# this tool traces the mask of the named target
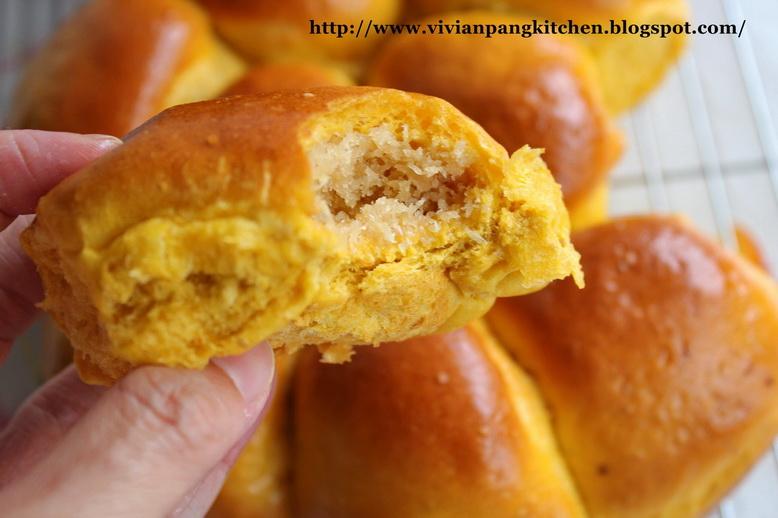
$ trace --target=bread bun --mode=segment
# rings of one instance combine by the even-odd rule
[[[778,290],[770,278],[744,260],[725,251],[674,217],[649,216],[623,219],[575,234],[574,242],[581,254],[588,285],[580,291],[567,281],[557,282],[538,294],[498,301],[487,317],[499,340],[535,378],[551,412],[560,446],[591,516],[606,518],[641,517],[684,517],[700,515],[722,497],[770,444],[778,429]]]
[[[671,34],[664,39],[655,34],[646,38],[633,34],[604,34],[600,35],[573,35],[569,37],[589,48],[597,65],[599,79],[603,89],[606,104],[613,113],[621,113],[637,104],[660,83],[669,69],[677,60],[686,45],[687,35]],[[538,19],[541,24],[547,19],[562,23],[571,20],[576,23],[602,23],[605,30],[610,30],[610,21],[614,20],[620,26],[623,19],[632,25],[684,24],[690,16],[686,0],[433,0],[416,0],[407,4],[410,17],[434,14],[450,23],[454,21],[448,11],[463,9],[491,9],[516,11]]]
[[[400,0],[324,0],[320,1],[300,0],[196,0],[208,10],[221,35],[235,48],[248,58],[257,61],[296,59],[320,60],[343,63],[355,63],[366,57],[380,39],[371,34],[366,38],[362,34],[356,37],[356,29],[364,20],[365,30],[368,19],[379,24],[395,22],[399,14]],[[319,24],[326,23],[345,24],[355,31],[339,38],[331,34],[311,34],[311,21]]]
[[[327,361],[341,362],[350,356],[351,345],[397,340],[457,327],[487,311],[495,297],[536,291],[552,280],[572,274],[580,280],[578,256],[569,242],[569,223],[559,190],[537,152],[525,147],[511,157],[477,125],[440,99],[385,89],[338,87],[234,97],[172,108],[135,131],[121,146],[63,182],[40,201],[36,220],[23,236],[26,249],[38,266],[47,292],[43,307],[51,313],[73,343],[81,375],[90,382],[111,382],[137,364],[163,364],[200,369],[214,356],[237,354],[266,338],[291,350],[306,344],[319,344]]]
[[[183,0],[94,0],[86,4],[55,33],[26,69],[13,101],[9,122],[12,127],[84,133],[100,133],[121,136],[169,106],[215,97],[243,73],[243,64],[214,37],[205,14],[190,2]]]
[[[604,107],[593,63],[587,51],[568,39],[554,36],[477,38],[452,34],[423,37],[412,35],[392,37],[376,55],[367,75],[369,83],[437,96],[450,102],[481,125],[509,151],[528,145],[544,149],[544,159],[555,178],[561,185],[574,228],[604,221],[607,212],[606,175],[622,151],[622,138]],[[446,19],[473,24],[525,24],[529,19],[511,15],[483,12],[446,13]],[[437,17],[425,20],[420,23],[437,23]]]
[[[325,86],[350,86],[354,83],[341,69],[315,63],[295,62],[297,63],[281,63],[261,65],[252,68],[236,82],[229,87],[222,95],[226,96],[244,94],[254,94],[269,93],[281,90],[306,89]]]
[[[453,517],[581,517],[585,515],[554,442],[547,414],[530,380],[505,355],[479,327],[470,327],[452,333],[415,339],[399,344],[384,344],[380,348],[361,351],[346,365],[324,365],[313,354],[303,354],[296,376],[294,408],[294,460],[296,517],[376,518]]]

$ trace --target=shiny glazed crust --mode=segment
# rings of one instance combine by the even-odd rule
[[[269,93],[280,90],[303,89],[326,86],[351,86],[354,82],[340,69],[320,64],[312,63],[294,62],[292,63],[278,63],[255,66],[223,92],[222,96]]]
[[[92,382],[111,382],[135,365],[154,363],[202,368],[212,356],[235,354],[268,337],[275,346],[292,348],[319,343],[328,361],[345,361],[352,345],[402,339],[456,327],[487,311],[496,296],[532,292],[554,279],[579,274],[577,254],[569,243],[569,224],[559,190],[536,152],[525,148],[511,158],[483,130],[442,100],[390,90],[345,87],[230,98],[172,108],[132,133],[124,145],[68,179],[42,199],[34,225],[24,234],[25,247],[38,266],[46,288],[46,307],[73,342],[82,376]],[[318,142],[344,135],[347,129],[387,122],[400,122],[431,146],[472,149],[472,170],[451,186],[474,204],[465,217],[439,223],[433,233],[378,246],[366,239],[349,248],[319,220],[308,153]]]
[[[359,352],[348,365],[326,365],[318,362],[315,354],[303,354],[296,376],[294,411],[294,496],[299,517],[486,517],[530,516],[536,518],[585,516],[555,445],[545,411],[530,380],[512,364],[480,326],[473,326],[448,334],[415,339]]]
[[[654,216],[625,219],[578,233],[574,237],[587,277],[587,288],[579,291],[563,280],[534,295],[500,300],[488,315],[490,325],[502,343],[535,378],[551,412],[560,446],[591,515],[601,517],[683,517],[699,515],[722,497],[768,446],[778,430],[778,293],[773,281],[741,258],[731,255],[675,218]]]
[[[495,37],[491,39],[454,35],[421,37],[414,34],[391,38],[377,53],[367,73],[367,83],[437,96],[450,102],[478,123],[510,152],[526,145],[544,149],[543,157],[563,191],[565,202],[571,212],[595,198],[609,171],[621,153],[622,138],[604,106],[593,61],[587,51],[568,39],[552,36],[538,36],[526,39],[515,36]],[[518,16],[485,12],[446,13],[445,20],[476,24],[524,24],[531,20]],[[420,22],[435,24],[440,17],[434,16]]]
[[[172,105],[213,98],[242,73],[244,65],[214,37],[205,13],[189,2],[182,0],[95,0],[88,3],[62,25],[28,66],[16,91],[9,120],[10,127],[86,133],[100,133],[122,136],[152,116]]]
[[[296,59],[304,59],[346,63],[355,63],[366,57],[381,38],[373,36],[366,38],[352,36],[337,38],[325,35],[310,35],[310,20],[319,23],[330,22],[357,26],[363,21],[371,20],[375,23],[391,23],[398,18],[400,7],[400,0],[332,0],[320,1],[298,0],[197,0],[210,14],[222,37],[249,59],[257,61]]]
[[[671,35],[666,38],[608,34],[604,35],[574,35],[569,38],[589,48],[597,65],[598,77],[602,87],[606,104],[613,113],[621,113],[636,105],[661,82],[671,65],[676,62],[686,45],[687,35]],[[618,23],[625,19],[631,24],[682,24],[691,18],[686,0],[450,0],[416,0],[407,4],[406,18],[434,14],[449,21],[449,11],[464,9],[492,9],[502,11],[515,11],[537,19],[541,23],[546,19],[552,19],[563,23],[571,19],[577,23],[604,23],[608,29],[611,18]]]

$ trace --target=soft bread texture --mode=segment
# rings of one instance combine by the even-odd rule
[[[303,354],[296,376],[294,408],[294,490],[297,517],[425,517],[584,517],[584,512],[554,442],[547,415],[530,380],[518,369],[479,326],[471,327],[447,334],[414,339],[361,352],[347,365],[320,364],[315,355]]]
[[[308,89],[316,87],[331,86],[351,86],[354,82],[341,69],[316,63],[295,62],[293,63],[280,63],[261,65],[252,68],[221,95],[225,96],[268,93],[282,90]]]
[[[607,518],[689,517],[702,514],[728,491],[769,445],[778,428],[778,292],[773,281],[746,261],[727,252],[675,218],[655,216],[624,219],[575,234],[574,241],[581,253],[588,286],[580,292],[564,280],[528,297],[499,300],[487,318],[498,339],[535,378],[550,410],[560,446],[591,516]]]
[[[295,59],[315,60],[352,65],[367,57],[380,38],[372,35],[366,38],[349,33],[339,39],[331,34],[311,34],[311,20],[319,24],[327,23],[346,24],[356,29],[362,21],[366,27],[368,19],[378,24],[394,22],[399,15],[401,0],[331,0],[321,1],[299,0],[197,0],[210,14],[221,35],[236,49],[249,59],[262,62]]]
[[[137,365],[152,363],[200,368],[213,356],[238,354],[264,338],[289,351],[306,344],[318,344],[328,362],[347,360],[352,345],[399,340],[457,327],[487,311],[496,296],[525,294],[572,273],[581,282],[578,256],[569,241],[569,223],[559,189],[536,151],[526,148],[511,156],[474,123],[442,100],[393,90],[343,87],[230,98],[172,108],[132,133],[124,145],[60,184],[40,201],[36,221],[22,237],[27,251],[37,264],[46,289],[44,305],[71,339],[82,378],[107,384]]]
[[[100,133],[122,136],[152,116],[173,105],[215,97],[242,74],[245,65],[215,38],[204,12],[186,0],[93,0],[84,6],[59,29],[30,63],[16,91],[9,120],[12,127],[84,133]]]
[[[661,82],[672,64],[676,62],[686,45],[688,36],[672,34],[666,38],[655,36],[644,38],[634,35],[603,35],[573,35],[568,38],[583,44],[591,51],[597,66],[598,76],[603,89],[606,104],[613,113],[621,113],[636,105]],[[602,23],[609,31],[611,19],[619,23],[624,20],[631,24],[684,24],[690,16],[686,0],[448,0],[416,0],[407,3],[408,17],[434,14],[450,23],[455,20],[446,12],[461,9],[489,9],[515,11],[537,18],[541,24],[546,18],[562,23],[572,20],[577,23]]]
[[[601,222],[606,218],[607,204],[606,186],[607,174],[622,152],[622,138],[604,106],[593,62],[588,52],[569,39],[554,36],[480,38],[452,34],[423,37],[412,35],[393,37],[377,53],[368,71],[367,83],[437,96],[450,102],[478,123],[509,151],[528,145],[544,149],[544,159],[555,178],[561,185],[574,228]],[[514,15],[485,12],[446,13],[446,19],[475,24],[524,24],[531,20]],[[420,22],[435,24],[439,17],[432,17]]]

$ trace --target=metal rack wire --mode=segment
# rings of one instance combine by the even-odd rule
[[[684,213],[706,232],[718,236],[727,246],[734,246],[733,225],[741,222],[759,239],[774,271],[778,272],[778,65],[778,3],[774,0],[690,0],[696,21],[740,23],[745,18],[748,24],[742,38],[723,37],[696,37],[683,59],[654,96],[621,121],[630,145],[612,180],[611,211],[614,215],[652,211]],[[61,19],[84,0],[0,0],[0,120],[3,120],[18,73],[28,55]],[[720,518],[778,518],[778,442],[734,492],[709,516]],[[14,404],[20,396],[8,397],[12,385],[24,392],[32,383],[18,378],[23,369],[23,358],[17,353],[11,366],[0,370],[0,410]]]

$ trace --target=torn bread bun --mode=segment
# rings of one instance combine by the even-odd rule
[[[44,281],[46,296],[42,306],[52,314],[75,347],[75,360],[85,381],[108,383],[142,363],[201,368],[214,356],[237,354],[268,338],[274,346],[293,350],[307,344],[319,344],[327,362],[347,361],[353,345],[394,341],[457,327],[487,311],[496,297],[537,291],[553,280],[572,275],[582,283],[577,254],[569,239],[569,223],[560,192],[537,151],[524,147],[511,157],[476,124],[441,99],[387,89],[338,87],[255,96],[240,96],[172,108],[139,128],[121,146],[63,182],[41,200],[35,221],[22,238]]]

